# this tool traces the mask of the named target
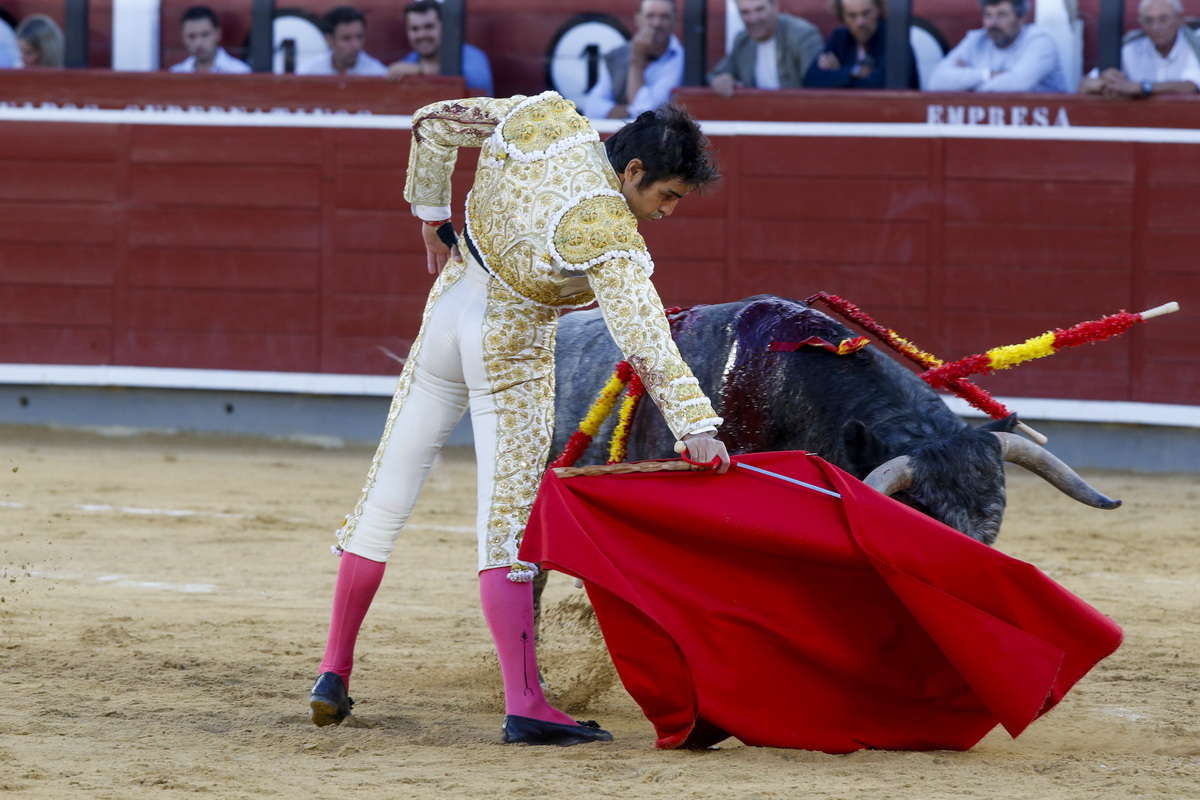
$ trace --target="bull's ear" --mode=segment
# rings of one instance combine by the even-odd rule
[[[996,420],[991,420],[979,426],[978,429],[996,432],[1012,432],[1016,427],[1019,421],[1016,413],[1013,413],[1002,419]]]
[[[886,460],[882,455],[882,449],[877,438],[869,428],[861,421],[857,419],[851,419],[844,427],[842,436],[845,452],[853,461],[857,462],[856,466],[875,466]]]

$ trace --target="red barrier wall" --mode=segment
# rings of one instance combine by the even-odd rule
[[[998,394],[1200,404],[1200,282],[1193,265],[1200,246],[1200,145],[1118,141],[714,135],[726,181],[715,193],[685,199],[672,219],[642,226],[658,267],[656,282],[666,304],[714,303],[766,292],[801,298],[820,289],[842,294],[927,350],[952,359],[1122,309],[1139,310],[1173,299],[1183,303],[1183,312],[1140,327],[1117,340],[1073,351],[981,381]],[[390,374],[415,333],[427,286],[419,235],[401,195],[409,137],[405,131],[16,122],[1,122],[0,185],[0,362],[129,365]],[[971,104],[973,95],[825,94],[774,95],[764,107],[777,119],[790,101],[795,116],[924,120],[929,104]],[[1155,106],[1200,128],[1200,103],[1160,102],[1121,105],[1062,96],[1016,96],[993,101],[1011,118],[1012,107],[1050,103],[1075,121],[1127,112],[1135,122]],[[752,117],[753,97],[730,104],[697,90],[683,96],[701,119]],[[464,156],[456,181],[457,203],[464,198],[472,159]],[[336,102],[313,89],[314,106]]]

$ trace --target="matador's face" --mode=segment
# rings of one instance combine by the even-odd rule
[[[679,201],[691,191],[691,187],[679,177],[656,181],[645,187],[640,187],[641,179],[646,174],[639,159],[632,159],[620,177],[622,185],[621,190],[631,211],[638,220],[657,220],[671,215]]]

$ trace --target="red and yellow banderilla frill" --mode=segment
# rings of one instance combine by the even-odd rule
[[[587,414],[581,422],[579,428],[570,438],[563,452],[549,467],[553,468],[573,465],[586,450],[604,422],[610,414],[618,399],[631,379],[637,375],[626,361],[622,361],[617,364],[612,375],[600,393]],[[639,378],[638,385],[642,386]]]
[[[1052,355],[1061,349],[1104,340],[1122,334],[1138,322],[1178,310],[1178,303],[1172,302],[1141,313],[1120,312],[1097,320],[1086,321],[1069,328],[1049,331],[1018,344],[1002,346],[954,362],[937,365],[929,369],[921,376],[933,387],[940,388],[970,376],[1009,368],[1028,361]]]
[[[927,370],[941,366],[943,361],[930,353],[924,351],[892,329],[884,327],[859,307],[839,296],[820,291],[804,301],[810,306],[816,301],[822,302],[846,319],[874,335],[892,349]],[[951,379],[943,386],[994,419],[1003,419],[1012,413],[1008,408],[994,399],[987,391],[964,379]],[[1027,428],[1026,433],[1043,444],[1046,438]]]
[[[994,419],[1000,419],[1012,413],[983,389],[967,380],[969,376],[1005,369],[1027,361],[1051,355],[1064,347],[1073,347],[1110,338],[1125,332],[1136,323],[1179,310],[1178,302],[1170,302],[1140,313],[1121,312],[1095,320],[1080,323],[1070,328],[1049,331],[1019,344],[1003,346],[953,362],[947,363],[922,350],[890,329],[884,327],[855,305],[836,295],[820,292],[807,298],[806,303],[823,302],[845,318],[873,334],[894,350],[925,369],[921,376],[931,387],[948,389]],[[1039,443],[1044,443],[1044,437],[1021,423],[1022,429]]]

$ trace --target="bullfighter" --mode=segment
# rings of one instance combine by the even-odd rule
[[[716,463],[719,474],[730,467],[725,446],[714,436],[721,422],[673,343],[660,300],[650,280],[654,264],[637,228],[639,221],[669,217],[682,197],[713,185],[719,176],[707,152],[708,140],[686,112],[668,105],[641,115],[602,143],[586,117],[555,92],[530,97],[461,99],[429,105],[414,114],[405,196],[419,220],[430,273],[438,275],[428,297],[421,328],[406,361],[361,498],[338,535],[340,560],[327,647],[310,698],[311,718],[319,726],[339,723],[351,713],[348,686],[356,637],[389,558],[438,451],[466,408],[470,407],[478,467],[478,565],[483,609],[498,652],[505,689],[504,742],[565,745],[612,739],[594,722],[580,723],[548,704],[537,681],[531,582],[538,567],[516,557],[547,456],[553,427],[555,334],[561,309],[598,302],[609,330],[694,461]],[[460,147],[481,148],[472,189],[466,198],[465,253],[452,245],[451,176]]]

